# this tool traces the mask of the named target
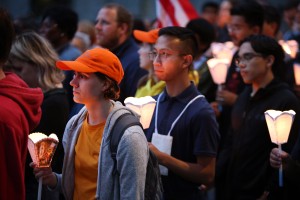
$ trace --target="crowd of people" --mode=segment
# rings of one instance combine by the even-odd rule
[[[190,20],[185,27],[173,26],[161,28],[144,24],[140,30],[136,25],[137,21],[125,7],[115,3],[107,3],[98,10],[95,24],[88,20],[79,20],[78,14],[69,7],[58,5],[47,8],[36,27],[27,18],[13,19],[5,8],[0,8],[0,157],[0,199],[38,199],[38,180],[42,179],[42,199],[54,200],[75,199],[147,199],[145,184],[150,153],[154,154],[158,162],[163,190],[162,200],[253,200],[287,200],[300,198],[300,87],[296,82],[293,69],[295,63],[300,63],[300,50],[294,57],[284,50],[279,41],[294,40],[300,46],[300,1],[286,1],[282,11],[263,1],[246,1],[224,0],[220,4],[213,1],[204,3],[198,18]],[[127,127],[120,141],[116,155],[117,165],[111,155],[110,141],[113,128],[125,114],[130,114],[139,119],[139,115],[124,105],[126,97],[139,97],[150,96],[157,100],[149,128],[145,129],[136,124]],[[59,141],[50,167],[40,167],[32,161],[27,149],[28,136],[31,132],[56,133]],[[293,118],[288,140],[279,146],[272,142],[264,112],[271,109],[282,111],[293,110],[296,114]],[[230,42],[235,48],[226,73],[226,80],[221,86],[214,82],[209,66],[210,60],[215,58],[212,48],[212,44]],[[281,178],[278,170],[284,170]],[[283,177],[283,185],[278,183]]]

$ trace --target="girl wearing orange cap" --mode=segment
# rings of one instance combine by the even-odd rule
[[[74,61],[57,61],[57,67],[64,70],[75,70],[75,75],[70,83],[73,88],[74,101],[85,105],[78,114],[71,118],[66,127],[62,143],[65,151],[65,155],[62,174],[57,174],[52,172],[51,168],[33,168],[36,178],[43,177],[43,183],[54,190],[61,190],[66,199],[143,199],[147,166],[149,151],[147,141],[141,126],[132,126],[126,129],[119,143],[116,157],[117,161],[117,175],[113,174],[114,168],[114,162],[111,156],[110,145],[110,136],[112,127],[122,114],[129,113],[135,114],[119,102],[113,101],[119,97],[119,84],[123,77],[124,73],[119,59],[107,49],[96,48],[87,51]]]
[[[142,42],[142,43],[138,52],[140,56],[140,67],[148,71],[148,74],[143,77],[139,80],[135,97],[152,96],[154,96],[160,93],[165,87],[165,82],[160,80],[155,76],[153,68],[153,64],[151,60],[149,58],[149,53],[153,51],[153,46],[155,43],[158,37],[158,33],[159,29],[154,29],[147,32],[138,30],[134,30],[133,34],[136,39]]]

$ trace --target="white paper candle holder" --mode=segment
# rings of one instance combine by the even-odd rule
[[[297,41],[293,40],[289,40],[285,41],[283,40],[279,40],[278,42],[282,47],[286,54],[290,55],[290,57],[294,59],[294,57],[295,59],[299,48],[298,45]]]
[[[293,66],[295,81],[296,85],[300,85],[300,63],[294,63]]]
[[[129,97],[124,100],[124,102],[125,106],[131,109],[137,113],[139,116],[140,114],[140,121],[144,129],[145,129],[149,128],[152,117],[156,103],[156,100],[150,96],[146,96],[144,97],[137,98],[135,97]]]
[[[57,135],[53,133],[49,135],[49,137],[43,133],[37,132],[29,134],[28,145],[28,149],[31,157],[33,161],[36,165],[36,167],[42,168],[43,167],[50,167],[51,165],[52,159],[56,149],[59,142]],[[41,199],[42,183],[42,177],[40,177],[39,180],[38,191],[38,195],[37,199],[39,200]]]
[[[215,83],[219,85],[225,83],[228,69],[229,66],[228,61],[229,60],[225,59],[211,58],[213,59],[209,59],[207,62],[209,69],[211,75],[214,82]]]
[[[287,142],[294,118],[294,117],[296,113],[292,110],[284,111],[272,110],[268,110],[263,114],[265,114],[265,118],[267,123],[268,129],[270,136],[272,142],[278,145],[279,149],[280,152],[281,150],[281,144],[283,144]],[[279,169],[279,186],[282,187],[283,185],[282,168],[282,164]]]

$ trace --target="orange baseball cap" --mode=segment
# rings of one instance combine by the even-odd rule
[[[74,61],[57,61],[56,64],[57,67],[63,70],[73,70],[77,72],[90,73],[95,72],[99,72],[109,77],[114,80],[119,84],[123,78],[124,74],[123,68],[121,63],[117,56],[107,49],[101,48],[93,48],[95,49],[88,50],[86,51]]]
[[[155,43],[158,38],[158,35],[159,29],[155,29],[148,31],[149,32],[138,30],[134,30],[133,33],[134,37],[138,40],[142,42],[153,44]]]

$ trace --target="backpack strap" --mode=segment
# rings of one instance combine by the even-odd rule
[[[116,121],[112,129],[110,136],[110,144],[111,156],[114,161],[113,175],[115,175],[117,171],[117,166],[116,168],[117,163],[116,156],[119,143],[126,129],[127,129],[132,126],[139,125],[143,130],[141,123],[140,123],[138,118],[131,113],[126,113],[122,115],[116,120]]]

